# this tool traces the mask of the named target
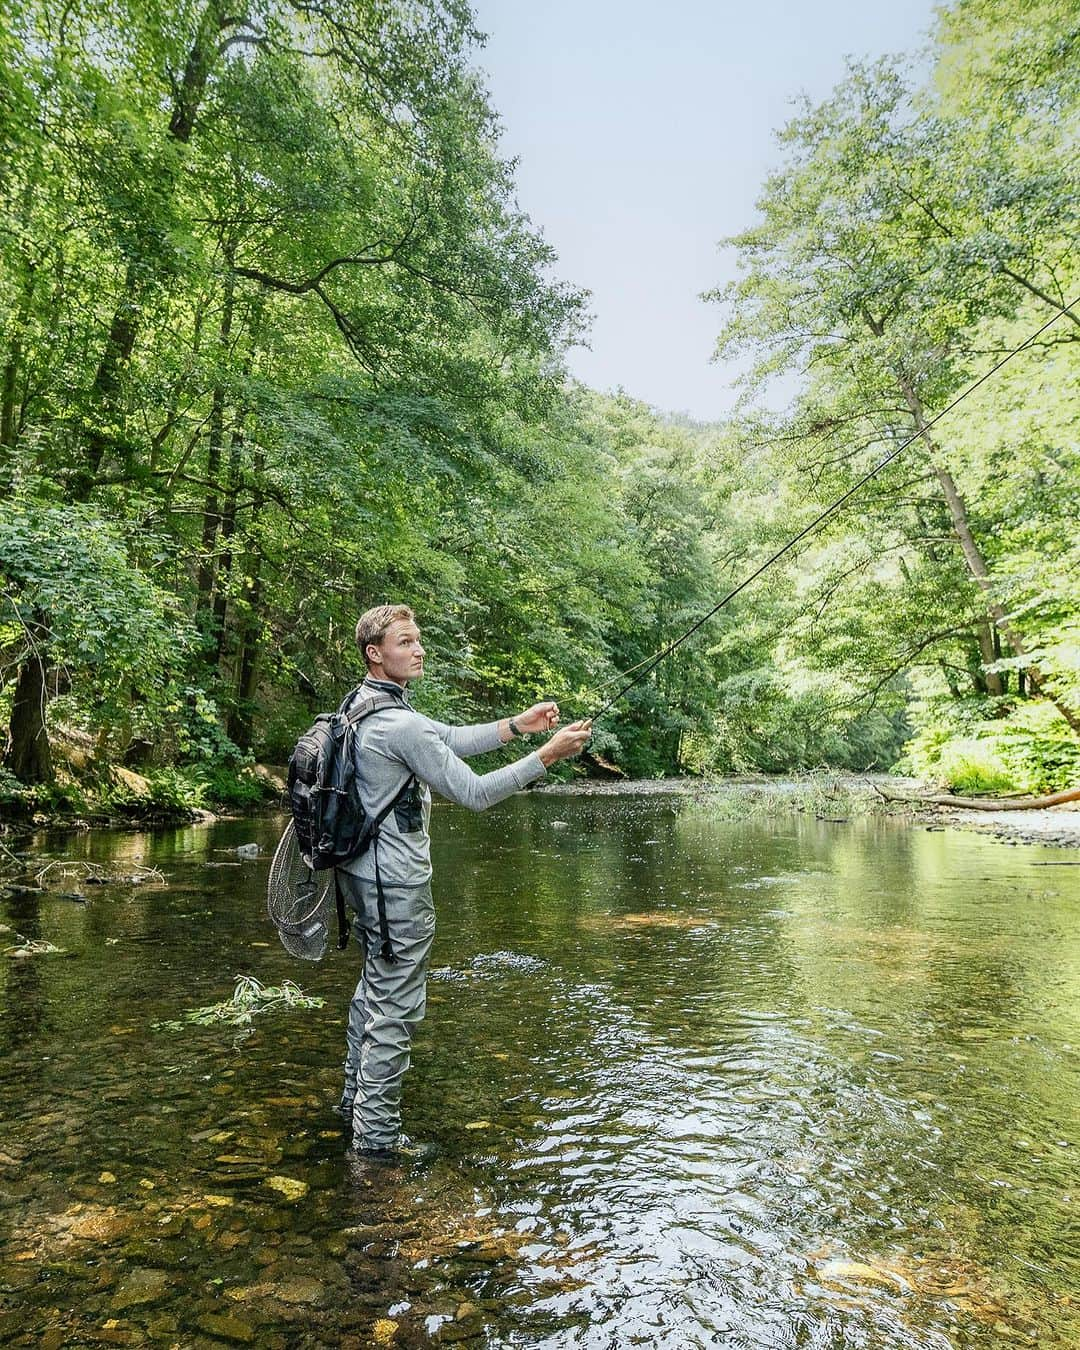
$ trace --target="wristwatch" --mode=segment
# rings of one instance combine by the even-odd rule
[[[512,735],[516,737],[522,736],[526,733],[521,732],[514,719],[508,719],[508,725]]]

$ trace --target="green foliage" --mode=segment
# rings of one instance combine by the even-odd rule
[[[739,357],[747,371],[739,415],[718,428],[667,417],[624,395],[604,397],[573,386],[561,361],[580,336],[587,296],[553,277],[551,248],[518,209],[512,167],[498,157],[497,117],[474,71],[473,17],[459,0],[343,0],[332,7],[268,0],[252,11],[189,1],[17,0],[0,26],[0,709],[14,719],[16,683],[39,663],[47,715],[81,730],[102,758],[148,765],[152,796],[179,811],[213,802],[247,803],[261,792],[248,767],[256,756],[282,762],[314,712],[334,705],[363,672],[351,635],[357,614],[372,603],[403,598],[418,609],[432,673],[416,691],[424,710],[447,720],[483,720],[555,695],[569,717],[595,712],[645,663],[1076,290],[1080,193],[1075,9],[1061,0],[958,0],[940,12],[936,68],[920,87],[902,62],[856,67],[821,105],[804,104],[781,134],[782,164],[763,186],[759,221],[734,239],[741,276],[723,294],[722,356]],[[1077,776],[1080,604],[1074,523],[1080,514],[1078,319],[1064,320],[859,494],[859,500],[669,655],[597,727],[594,750],[632,775],[890,764],[911,724],[913,763],[970,772],[989,755],[1016,784],[1056,784]],[[977,741],[965,770],[950,742]],[[116,809],[138,810],[130,792],[114,789]],[[0,803],[23,795],[0,778]]]
[[[23,809],[34,800],[34,794],[11,773],[0,765],[0,810],[5,814],[13,815],[20,814]]]
[[[970,739],[947,741],[942,747],[936,763],[936,771],[946,786],[958,794],[1015,790],[1016,784],[1003,763],[987,742]]]
[[[788,675],[770,666],[740,672],[724,681],[717,714],[712,726],[689,737],[683,751],[687,766],[701,773],[744,773],[758,771],[787,774],[829,766],[849,770],[888,770],[895,760],[908,730],[903,715],[879,710],[839,709],[831,705],[837,692],[827,677],[808,678],[796,672]]]
[[[958,793],[997,790],[1040,794],[1064,790],[1080,782],[1080,744],[1058,712],[1045,702],[990,702],[976,699],[954,700],[932,693],[915,702],[913,713],[919,730],[906,747],[897,768],[943,784]]]
[[[189,1010],[183,1014],[183,1019],[152,1024],[156,1030],[183,1031],[192,1025],[205,1026],[222,1024],[235,1027],[248,1027],[255,1016],[278,1010],[308,1010],[322,1007],[325,1001],[322,997],[306,995],[292,980],[285,980],[281,986],[264,986],[256,977],[237,975],[233,996],[216,1004]]]
[[[960,780],[1035,783],[1077,771],[1061,746],[1017,730],[996,749],[957,745],[941,766],[937,751],[953,737],[954,709],[1008,699],[1020,718],[1028,701],[1058,720],[1065,745],[1075,746],[1080,728],[1080,671],[1075,634],[1080,608],[1073,564],[1078,466],[1075,404],[1080,316],[1061,314],[1061,304],[1076,292],[1077,138],[1080,85],[1063,53],[1075,44],[1075,14],[1053,1],[1010,9],[987,0],[962,0],[941,14],[940,64],[929,87],[917,89],[902,63],[856,66],[821,105],[805,104],[779,136],[785,160],[762,188],[758,223],[728,242],[739,254],[740,278],[712,297],[725,307],[718,353],[746,363],[744,413],[717,448],[714,482],[718,505],[756,557],[814,516],[905,442],[904,458],[859,488],[858,500],[818,534],[792,567],[765,584],[764,619],[750,624],[756,658],[732,686],[724,762],[802,762],[813,745],[813,709],[776,716],[775,672],[799,675],[834,709],[821,720],[838,730],[852,705],[897,714],[909,679],[931,692],[910,711],[917,738],[909,763]],[[930,418],[1055,313],[1059,323],[930,432]],[[779,376],[796,392],[779,414],[769,387]],[[1047,25],[1029,51],[1030,22]],[[730,485],[738,466],[748,466],[737,491]]]
[[[42,616],[41,639],[48,644],[52,663],[92,672],[103,703],[115,697],[117,682],[144,695],[162,694],[171,662],[190,638],[169,597],[158,589],[146,574],[132,566],[117,528],[86,507],[10,502],[0,520],[0,618],[17,642],[19,630],[27,633],[34,615]]]

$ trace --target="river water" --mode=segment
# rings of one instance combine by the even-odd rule
[[[1075,853],[884,821],[726,820],[686,797],[565,797],[532,793],[479,817],[442,805],[435,814],[437,934],[427,1020],[418,1033],[405,1099],[406,1129],[439,1148],[426,1164],[348,1166],[336,1114],[345,1011],[357,970],[355,948],[312,966],[287,957],[263,916],[262,899],[278,818],[140,834],[98,832],[37,840],[37,865],[92,862],[123,875],[154,865],[164,879],[91,886],[54,866],[42,883],[0,901],[0,921],[63,952],[0,962],[0,1341],[17,1345],[499,1346],[530,1347],[1063,1347],[1080,1345],[1080,870]],[[238,973],[275,986],[291,976],[324,1007],[267,1012],[245,1032],[228,1026],[155,1027],[230,996]],[[237,859],[237,845],[260,843],[259,859]]]

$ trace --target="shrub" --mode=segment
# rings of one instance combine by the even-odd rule
[[[943,746],[937,764],[937,776],[953,791],[961,794],[979,792],[998,792],[1017,791],[1017,781],[996,753],[991,742],[969,738],[950,741]]]

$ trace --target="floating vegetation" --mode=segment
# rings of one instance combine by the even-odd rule
[[[910,809],[887,800],[877,791],[872,777],[821,773],[785,778],[764,778],[757,780],[722,779],[702,787],[687,809],[712,819],[740,821],[747,819],[769,818],[786,813],[809,815],[828,823],[846,823],[853,818],[910,813]],[[893,783],[905,784],[908,780],[891,779]]]
[[[19,934],[15,935],[20,939],[17,944],[4,949],[4,955],[11,958],[18,959],[42,955],[63,954],[66,949],[61,948],[47,941],[26,939]]]
[[[55,860],[42,867],[35,875],[35,881],[39,886],[62,881],[78,880],[90,885],[106,885],[113,884],[139,885],[149,883],[165,884],[166,877],[157,867],[138,867],[129,873],[114,873],[99,864],[83,861]]]
[[[238,975],[232,997],[215,1004],[187,1011],[181,1019],[153,1023],[156,1030],[181,1031],[192,1025],[204,1026],[222,1024],[241,1028],[249,1026],[255,1016],[277,1009],[317,1009],[324,1005],[325,1000],[321,997],[306,995],[292,980],[286,980],[279,986],[264,986],[256,977]]]

